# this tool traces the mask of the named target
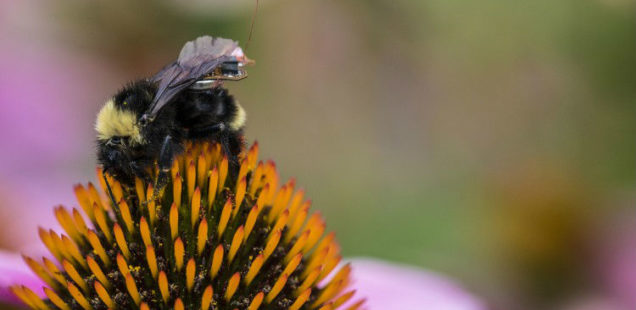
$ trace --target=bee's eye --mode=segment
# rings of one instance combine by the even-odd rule
[[[121,144],[123,140],[122,137],[117,136],[113,136],[115,137],[110,138],[109,143],[112,145],[119,145]]]

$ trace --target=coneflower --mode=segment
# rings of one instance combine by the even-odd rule
[[[24,260],[48,286],[44,288],[45,298],[41,298],[25,286],[12,286],[13,293],[32,309],[336,309],[352,298],[356,291],[348,288],[351,268],[348,264],[338,269],[341,258],[333,232],[325,235],[325,223],[319,213],[309,214],[310,203],[302,189],[297,190],[294,179],[281,185],[274,162],[258,162],[258,144],[254,144],[241,158],[238,171],[228,171],[228,160],[218,144],[199,143],[187,146],[187,151],[176,159],[172,168],[170,181],[159,195],[154,195],[152,183],[137,179],[134,188],[125,188],[109,175],[97,171],[100,190],[92,184],[75,186],[75,192],[81,210],[56,207],[54,213],[66,234],[59,234],[51,230],[39,229],[40,238],[57,262],[45,257],[40,261],[25,256]],[[360,300],[347,309],[357,309],[364,303]],[[158,196],[155,201],[146,200]]]

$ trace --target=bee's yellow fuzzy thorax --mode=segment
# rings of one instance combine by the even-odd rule
[[[97,133],[98,140],[107,140],[115,136],[130,137],[131,142],[142,143],[143,140],[140,133],[140,130],[136,123],[137,117],[135,113],[131,111],[122,110],[117,108],[112,100],[109,100],[100,111],[98,114],[95,126]]]

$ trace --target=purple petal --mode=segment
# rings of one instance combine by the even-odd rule
[[[21,304],[21,302],[9,289],[10,286],[18,284],[23,285],[27,287],[40,296],[44,296],[43,291],[43,286],[45,285],[30,269],[19,255],[13,253],[0,250],[0,303],[10,303]]]
[[[607,225],[602,232],[602,237],[597,251],[600,258],[600,264],[599,266],[603,279],[604,288],[609,296],[614,298],[615,302],[623,304],[626,309],[636,309],[636,237],[636,212],[632,209],[616,213],[616,217],[609,220]]]
[[[483,303],[452,281],[440,275],[414,267],[389,263],[378,260],[364,258],[351,260],[353,269],[352,273],[353,283],[352,287],[357,289],[354,299],[367,298],[366,307],[370,309],[393,309],[408,310],[412,309],[451,310],[483,310],[487,309]]]

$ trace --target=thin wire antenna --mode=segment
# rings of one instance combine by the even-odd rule
[[[248,39],[245,46],[245,50],[246,52],[248,48],[251,41],[254,27],[258,10],[259,4],[259,0],[256,0],[256,3],[252,17],[249,35],[248,34]]]

